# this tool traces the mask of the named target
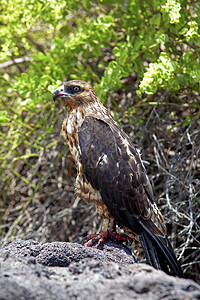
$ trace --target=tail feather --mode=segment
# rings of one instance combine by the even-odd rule
[[[157,236],[150,232],[149,233],[147,228],[147,231],[145,231],[141,234],[140,239],[143,247],[146,260],[149,265],[151,265],[157,269],[160,269],[164,271],[169,274],[170,274],[172,270],[174,271],[177,276],[182,277],[183,277],[183,273],[181,268],[175,256],[174,252],[170,243],[167,238],[163,238],[159,236]]]
[[[160,263],[157,255],[157,251],[156,251],[155,247],[151,241],[151,240],[145,237],[145,234],[142,234],[140,237],[141,242],[143,247],[144,255],[145,253],[146,263],[150,265],[157,269],[161,269]]]

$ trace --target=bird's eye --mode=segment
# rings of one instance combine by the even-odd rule
[[[81,89],[81,87],[79,86],[69,86],[67,89],[70,94],[74,94],[80,91]]]
[[[73,89],[74,92],[76,92],[80,91],[80,87],[78,86],[74,86]]]

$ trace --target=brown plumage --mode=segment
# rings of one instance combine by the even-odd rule
[[[144,251],[146,257],[147,263],[166,272],[173,270],[178,276],[183,277],[182,271],[177,261],[171,246],[166,235],[166,229],[163,218],[155,203],[151,186],[141,159],[137,150],[132,144],[129,138],[101,103],[91,85],[83,81],[74,80],[72,81],[64,81],[62,85],[53,93],[53,99],[61,98],[67,109],[67,114],[62,127],[63,135],[69,146],[72,155],[75,161],[78,173],[76,181],[76,193],[87,202],[96,204],[99,215],[106,220],[105,224],[108,224],[108,220],[114,222],[123,227],[126,233],[139,235]]]

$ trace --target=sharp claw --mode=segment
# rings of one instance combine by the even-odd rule
[[[88,247],[92,247],[93,246],[97,243],[97,248],[98,248],[104,243],[109,240],[110,240],[116,243],[121,243],[125,242],[127,246],[128,243],[132,244],[132,239],[129,237],[125,235],[122,235],[118,234],[115,232],[108,230],[108,231],[93,235],[88,235],[87,240],[86,246]]]

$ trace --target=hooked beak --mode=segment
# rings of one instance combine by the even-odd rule
[[[53,92],[53,98],[54,102],[57,98],[65,98],[69,96],[69,93],[65,90],[63,85],[60,86],[60,87]]]

